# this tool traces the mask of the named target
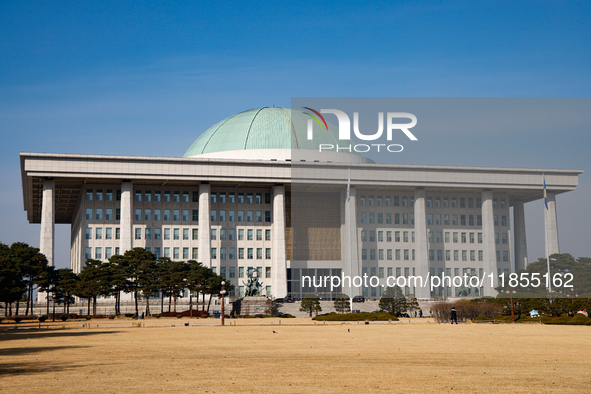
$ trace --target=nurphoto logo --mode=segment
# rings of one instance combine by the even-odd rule
[[[339,140],[348,142],[348,145],[330,144],[323,143],[319,145],[319,151],[354,152],[364,153],[373,150],[380,152],[382,149],[393,153],[402,152],[404,148],[402,144],[388,144],[384,143],[362,144],[351,144],[351,122],[349,116],[343,111],[336,109],[321,109],[320,112],[308,107],[304,108],[314,113],[303,112],[312,118],[307,121],[307,140],[313,140],[313,123],[314,119],[322,131],[325,128],[328,132],[328,126],[326,121],[322,114],[333,114],[337,117],[339,132]],[[386,117],[386,141],[391,142],[393,139],[394,131],[400,131],[412,141],[418,141],[416,137],[409,129],[413,128],[417,123],[417,118],[414,114],[403,112],[387,112]],[[366,141],[378,141],[382,136],[384,132],[384,112],[378,112],[378,130],[372,134],[365,134],[360,131],[359,126],[359,112],[353,112],[353,130],[354,134],[359,140]],[[395,122],[395,119],[409,119],[411,123],[401,123]]]

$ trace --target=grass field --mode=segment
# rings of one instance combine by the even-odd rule
[[[43,330],[10,329],[0,332],[0,391],[10,393],[38,392],[49,393],[142,393],[165,392],[202,393],[265,393],[462,392],[527,393],[574,392],[591,393],[591,328],[586,326],[553,326],[533,324],[466,324],[454,325],[393,323],[349,324],[314,324],[310,319],[284,319],[280,326],[278,320],[239,319],[236,326],[218,327],[219,319],[159,319],[145,321],[146,327],[131,327],[132,321],[91,320],[91,328],[79,328],[84,322],[66,322],[66,328]]]

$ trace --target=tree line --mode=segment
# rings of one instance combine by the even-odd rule
[[[0,243],[0,302],[5,303],[5,315],[12,314],[14,308],[17,316],[22,302],[26,303],[24,315],[32,314],[34,289],[46,293],[48,301],[45,306],[49,315],[49,301],[62,305],[65,313],[69,313],[69,307],[75,301],[75,297],[88,299],[88,314],[96,314],[97,298],[101,296],[114,296],[116,314],[121,314],[121,293],[132,294],[135,302],[135,314],[139,315],[139,299],[144,298],[146,302],[145,315],[151,315],[149,300],[159,293],[161,300],[161,313],[164,313],[164,299],[168,298],[168,312],[173,304],[175,313],[177,299],[183,295],[186,288],[189,292],[190,306],[192,310],[194,294],[209,295],[208,312],[213,295],[219,296],[224,278],[195,260],[183,261],[174,261],[165,257],[158,258],[152,253],[142,248],[135,248],[126,252],[122,255],[114,255],[105,262],[88,258],[84,267],[78,275],[68,268],[58,269],[49,265],[45,256],[39,250],[24,243],[15,243],[10,246]],[[225,288],[229,293],[235,287],[227,282]]]

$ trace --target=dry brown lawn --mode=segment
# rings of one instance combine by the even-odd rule
[[[131,328],[131,320],[91,321],[91,328],[81,328],[82,322],[67,323],[65,328],[45,330],[12,329],[0,332],[0,391],[10,393],[133,393],[172,392],[195,393],[299,393],[426,392],[487,392],[502,393],[591,392],[591,326],[553,326],[533,324],[462,324],[458,326],[431,324],[386,323],[356,324],[313,324],[309,319],[288,319],[279,324],[277,320],[238,320],[238,325],[221,327],[212,319],[191,320],[191,327],[183,326],[189,319],[145,320],[146,327]]]

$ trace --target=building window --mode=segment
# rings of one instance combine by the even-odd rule
[[[86,235],[85,239],[89,240],[92,239],[92,228],[86,228]]]
[[[93,211],[92,208],[87,208],[86,211],[86,220],[92,220],[93,215]]]
[[[135,228],[135,239],[137,240],[141,240],[141,228]]]
[[[210,234],[211,234],[211,238],[209,239],[213,240],[217,240],[217,229],[211,229]]]
[[[271,211],[265,211],[265,222],[267,223],[271,223]]]
[[[231,247],[233,248],[229,248],[229,252],[228,257],[232,260],[236,258],[235,252],[235,248]]]
[[[262,259],[263,257],[262,248],[257,248],[256,253],[256,258],[258,259]]]
[[[96,220],[103,220],[102,210],[101,208],[97,208],[96,211]]]
[[[503,216],[505,215],[501,216],[501,226],[507,226],[507,216]]]
[[[367,249],[362,249],[362,260],[367,260]]]
[[[270,241],[271,239],[271,230],[267,229],[265,231],[265,239],[266,241]]]
[[[109,240],[112,239],[112,228],[106,228],[106,230],[105,239]]]
[[[237,217],[237,221],[240,222],[244,222],[244,211],[240,211],[242,210],[238,211]]]
[[[262,231],[261,229],[257,229],[256,232],[256,240],[258,241],[262,241]]]
[[[477,215],[477,226],[482,226],[482,215]]]
[[[174,209],[173,212],[173,221],[180,221],[180,210],[178,209]]]
[[[161,238],[161,229],[159,228],[155,228],[154,231],[154,239],[156,240],[160,240]]]
[[[145,231],[145,239],[147,240],[151,240],[151,228],[146,228]]]
[[[102,239],[102,228],[96,228],[95,237],[95,239],[100,240]]]
[[[144,220],[147,221],[151,221],[151,211],[150,209],[146,209],[144,212]]]
[[[265,251],[265,259],[271,259],[271,248],[266,248]]]
[[[243,204],[244,202],[244,194],[243,192],[239,192],[238,195],[238,202],[239,204]]]
[[[233,229],[229,229],[228,232],[228,240],[233,241],[235,240],[235,230]]]
[[[253,211],[247,211],[247,222],[253,222]]]
[[[366,199],[365,195],[361,195],[359,199],[359,202],[360,206],[365,206],[366,204]]]
[[[179,247],[174,247],[173,250],[173,259],[178,260],[180,257],[180,252]]]
[[[197,260],[198,258],[198,248],[194,247],[193,249],[192,247],[192,259]]]
[[[87,189],[86,198],[87,201],[92,201],[93,199],[93,189]]]
[[[170,228],[165,228],[164,231],[164,240],[170,240]]]
[[[120,239],[120,228],[116,228],[115,231],[115,239]]]
[[[239,248],[238,251],[238,259],[244,259],[244,248]]]
[[[211,259],[217,259],[217,248],[211,248]]]
[[[182,215],[183,213],[182,219],[183,221],[188,222],[189,220],[189,211],[188,209],[184,209]]]
[[[249,259],[253,259],[254,257],[254,249],[252,248],[247,248],[247,258]]]
[[[387,260],[392,260],[393,258],[392,253],[392,249],[387,249]],[[388,275],[391,276],[391,274]]]

